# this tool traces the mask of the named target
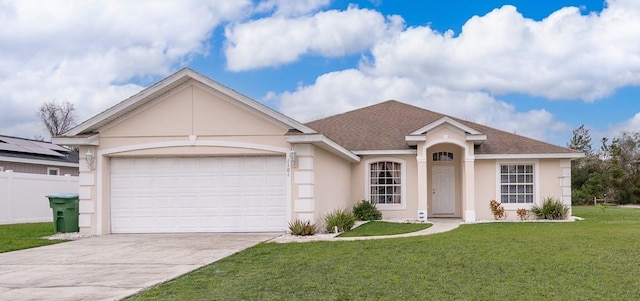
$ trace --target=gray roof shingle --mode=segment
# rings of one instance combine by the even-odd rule
[[[475,154],[553,154],[572,153],[579,154],[580,152],[493,128],[420,108],[393,100],[385,102],[310,122],[305,125],[323,134],[330,139],[351,151],[374,150],[403,150],[411,148],[405,140],[405,136],[441,118],[446,116],[480,132],[487,136],[487,140],[475,149]]]

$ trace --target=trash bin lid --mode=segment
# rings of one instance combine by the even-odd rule
[[[69,199],[77,199],[79,196],[79,194],[75,193],[55,193],[57,194],[52,194],[45,196],[48,198]]]

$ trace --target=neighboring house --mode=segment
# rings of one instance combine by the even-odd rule
[[[491,198],[503,202],[510,218],[516,218],[515,210],[538,204],[546,197],[553,197],[570,206],[571,160],[582,157],[582,153],[393,101],[386,102],[304,124],[273,110],[189,69],[183,69],[84,122],[63,135],[53,139],[58,144],[80,146],[80,227],[86,233],[219,232],[285,231],[290,220],[299,219],[320,222],[323,215],[335,209],[346,208],[363,199],[375,202],[385,218],[417,219],[419,212],[434,217],[460,218],[466,221],[493,219],[488,207]]]
[[[68,174],[77,177],[79,173],[78,164],[79,157],[77,152],[48,142],[34,140],[0,135],[0,172],[10,170],[14,172],[35,174],[58,175],[63,175]]]

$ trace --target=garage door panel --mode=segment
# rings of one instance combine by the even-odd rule
[[[281,231],[286,229],[285,168],[284,157],[222,157],[186,158],[112,158],[111,163],[111,220],[113,233],[209,232],[232,232]]]

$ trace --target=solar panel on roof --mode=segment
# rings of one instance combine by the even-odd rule
[[[4,137],[3,140],[4,140],[8,143],[20,146],[27,145],[34,145],[30,141],[22,139],[13,138],[9,137]]]
[[[66,156],[50,149],[43,148],[38,146],[22,146],[31,153],[41,154],[46,155],[62,157]]]
[[[70,152],[70,150],[68,149],[55,144],[49,143],[41,143],[44,144],[50,149],[55,151]]]
[[[8,151],[25,152],[25,149],[16,145],[5,143],[0,143],[0,150]]]
[[[7,151],[27,153],[60,157],[65,157],[65,155],[55,151],[48,145],[55,145],[49,143],[20,139],[9,137],[0,137],[0,150]],[[68,151],[56,145],[56,149],[60,148],[66,151]]]

